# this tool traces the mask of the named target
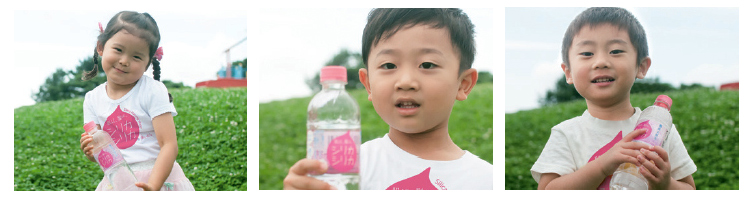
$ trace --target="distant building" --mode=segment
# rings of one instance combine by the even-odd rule
[[[739,82],[733,82],[735,83],[732,83],[722,84],[720,87],[721,92],[723,90],[739,90]]]

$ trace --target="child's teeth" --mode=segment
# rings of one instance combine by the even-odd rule
[[[595,83],[600,82],[607,82],[611,80],[612,79],[606,78],[600,78],[602,79],[598,79],[594,81]]]
[[[401,107],[406,108],[411,108],[418,107],[416,106],[411,102],[402,102],[401,105]]]

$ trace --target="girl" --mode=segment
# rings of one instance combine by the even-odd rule
[[[155,21],[149,14],[123,11],[111,18],[104,30],[100,27],[100,32],[94,54],[94,65],[93,70],[85,73],[82,79],[88,80],[97,75],[97,57],[101,57],[102,67],[108,81],[86,93],[83,107],[84,113],[84,123],[93,121],[103,130],[109,133],[139,181],[135,184],[146,191],[159,190],[194,190],[193,185],[185,176],[179,164],[175,162],[178,152],[173,116],[178,115],[166,88],[159,80],[160,69],[159,62],[162,56],[161,48],[158,49],[160,38],[160,33]],[[80,142],[82,150],[90,161],[95,161],[92,155],[92,147],[88,145],[92,140],[91,136],[83,132]],[[105,176],[97,187],[97,191],[113,189]],[[150,62],[154,67],[154,81],[143,73],[149,68]]]

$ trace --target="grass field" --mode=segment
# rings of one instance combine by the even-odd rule
[[[196,190],[247,190],[247,96],[246,87],[236,89],[188,89],[171,91],[178,114],[174,119],[179,150],[177,161]],[[69,100],[41,103],[14,109],[14,190],[20,191],[33,190],[94,190],[104,174],[96,164],[87,160],[79,148],[80,135],[83,131],[83,98]]]
[[[306,119],[307,108],[311,97],[305,97],[259,104],[259,186],[259,190],[282,189],[283,185],[282,181],[288,173],[288,169],[297,161],[306,157]],[[493,112],[492,108],[493,102],[492,83],[480,84],[475,87],[467,100],[463,101],[456,101],[450,119],[449,133],[454,142],[463,149],[468,150],[483,159],[493,164],[493,126],[492,122]],[[357,100],[361,110],[361,125],[362,143],[385,135],[388,130],[388,126],[376,113],[371,102],[367,100],[366,91],[362,90],[348,91]]]
[[[691,90],[665,93],[674,100],[671,111],[673,122],[677,127],[681,137],[688,152],[698,169],[693,176],[697,189],[716,189],[735,190],[739,189],[739,91]],[[585,101],[581,100],[537,109],[529,110],[505,115],[505,190],[536,189],[537,185],[530,172],[531,167],[537,159],[549,137],[551,128],[564,120],[579,116],[586,110]],[[651,105],[658,94],[631,94],[632,105],[643,109],[647,106]]]

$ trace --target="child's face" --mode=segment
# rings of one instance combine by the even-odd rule
[[[102,67],[107,77],[108,84],[125,85],[133,84],[143,75],[150,60],[148,55],[149,49],[147,42],[143,39],[131,34],[124,30],[121,30],[111,37],[102,48],[98,48],[98,52],[102,59]]]
[[[604,105],[619,102],[629,98],[630,90],[636,78],[643,78],[649,67],[650,62],[649,58],[644,59],[637,68],[637,53],[629,38],[627,30],[620,30],[615,26],[608,24],[603,24],[594,27],[584,26],[574,37],[568,54],[571,66],[562,65],[568,83],[573,84],[578,92],[588,101]]]
[[[459,78],[459,57],[451,43],[447,29],[437,29],[424,25],[419,24],[409,28],[403,28],[388,39],[380,40],[378,44],[372,48],[368,58],[368,75],[365,69],[360,70],[360,78],[369,93],[368,99],[372,102],[376,111],[385,122],[393,129],[406,133],[420,133],[434,130],[446,126],[455,100],[464,100],[469,93],[461,88],[469,73],[477,72],[473,69],[465,70]]]

